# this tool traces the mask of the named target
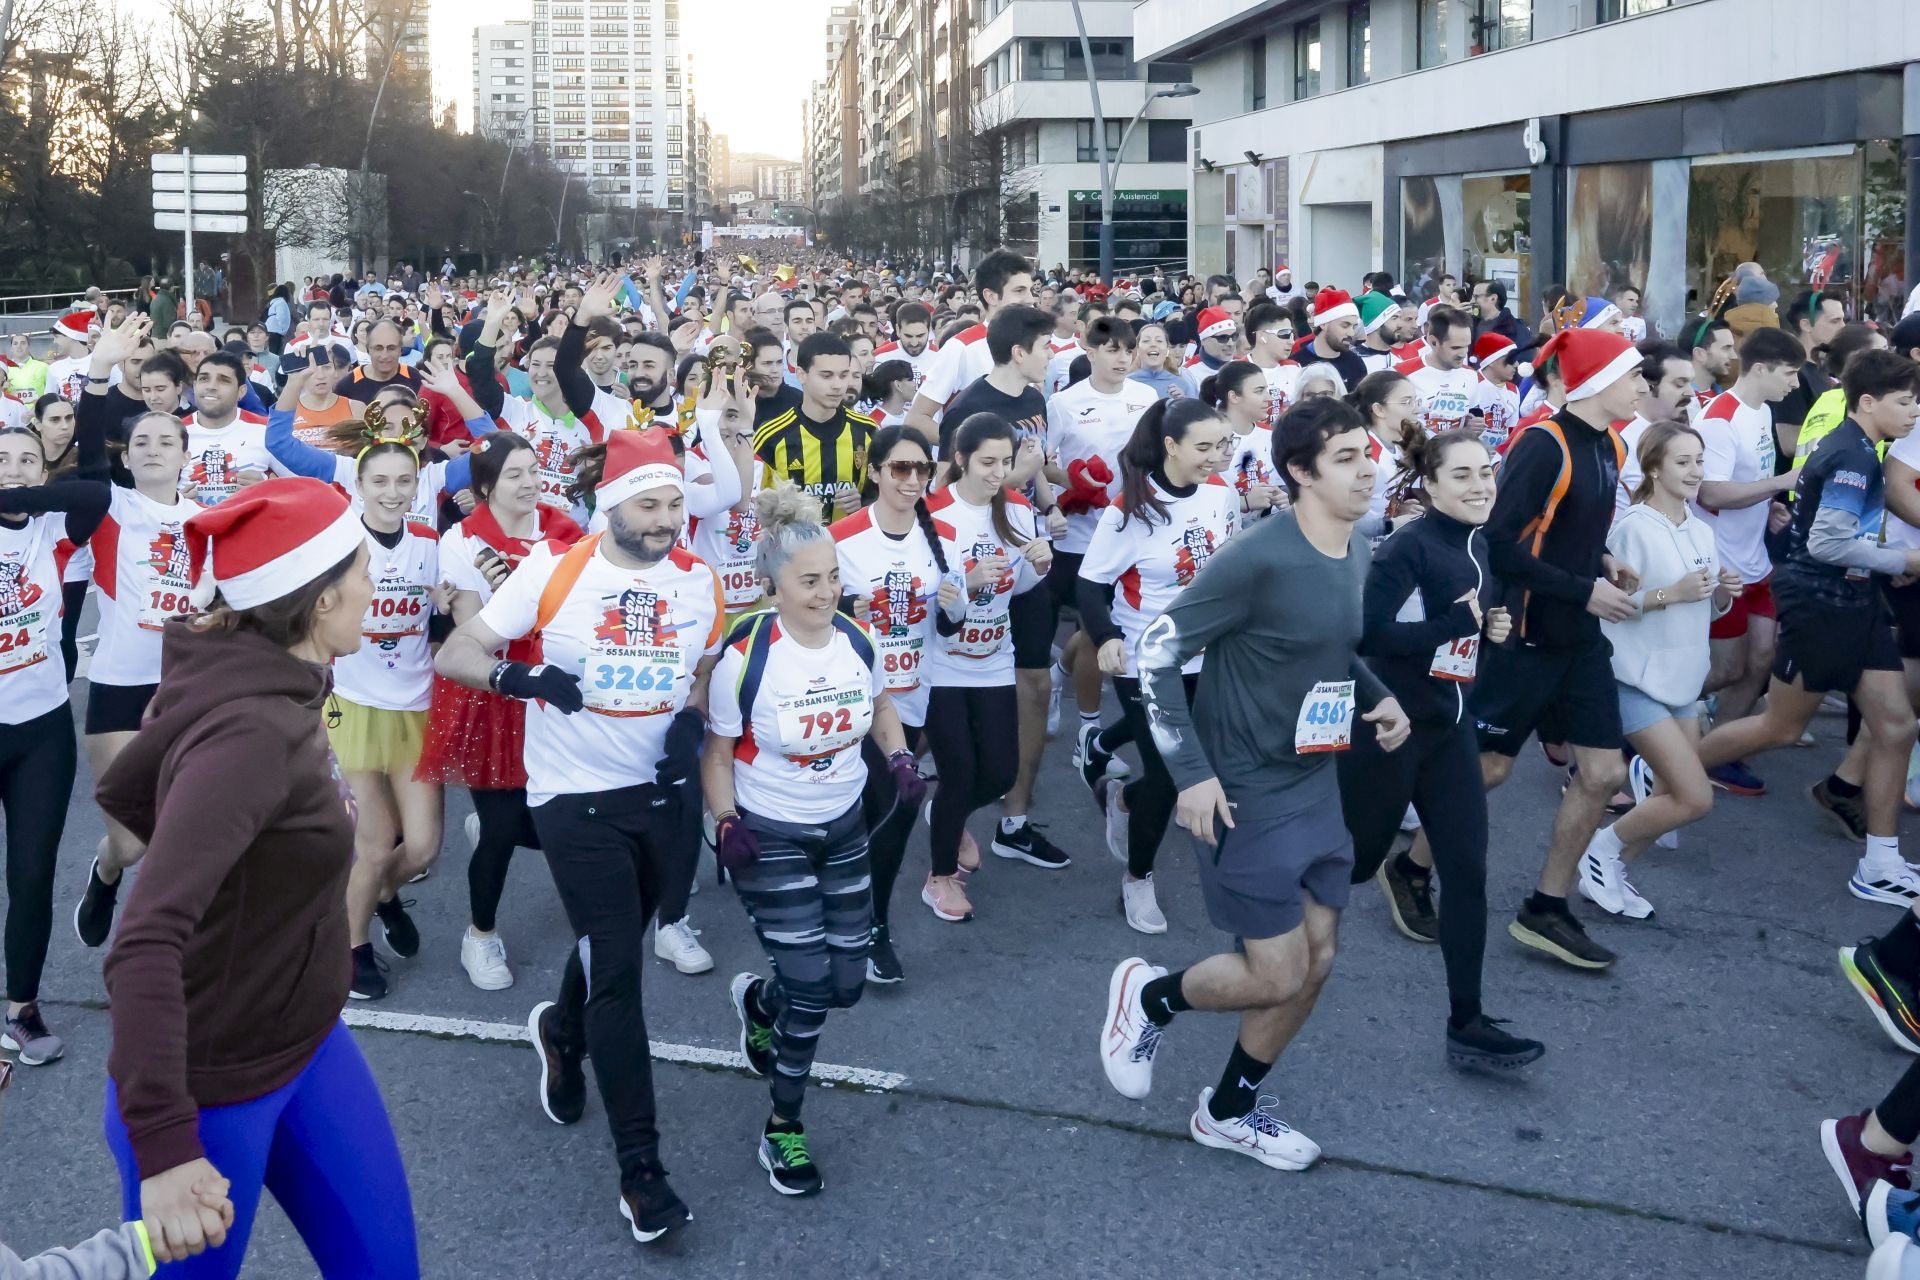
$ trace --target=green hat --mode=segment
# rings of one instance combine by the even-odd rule
[[[1356,301],[1364,333],[1373,333],[1386,323],[1387,319],[1398,310],[1400,303],[1392,295],[1375,289],[1364,294]]]

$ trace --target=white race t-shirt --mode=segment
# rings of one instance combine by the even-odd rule
[[[166,620],[196,612],[191,601],[191,575],[182,524],[202,507],[187,497],[165,506],[134,490],[111,485],[108,514],[89,541],[94,551],[94,580],[99,596],[98,640],[88,673],[92,683],[120,686],[157,685],[161,676],[161,631]]]
[[[843,595],[869,598],[864,622],[878,645],[880,672],[903,723],[917,726],[925,724],[928,689],[920,669],[936,634],[941,573],[928,539],[918,526],[902,538],[894,538],[879,527],[869,507],[836,521],[829,529],[836,543]],[[935,522],[936,536],[950,540],[952,528]]]
[[[1423,357],[1397,365],[1395,370],[1410,379],[1420,400],[1420,411],[1428,433],[1434,434],[1464,426],[1476,395],[1476,385],[1482,380],[1478,371],[1468,368],[1442,370],[1430,365]]]
[[[1285,491],[1272,457],[1272,429],[1260,425],[1245,435],[1235,435],[1229,474],[1224,478],[1238,498],[1244,498],[1252,486],[1261,484]],[[1277,504],[1264,510],[1241,512],[1238,525],[1243,528],[1281,508]]]
[[[584,503],[576,503],[566,495],[574,476],[574,455],[583,448],[604,440],[607,431],[623,427],[631,410],[627,403],[596,389],[589,422],[569,413],[559,418],[551,416],[536,400],[506,396],[501,416],[508,428],[527,439],[534,448],[539,477],[539,503],[568,513],[578,523],[585,527],[588,517]]]
[[[1271,368],[1262,370],[1269,398],[1267,421],[1269,428],[1276,427],[1283,413],[1295,402],[1300,371],[1300,366],[1294,361],[1283,361]]]
[[[939,417],[944,415],[945,408],[964,390],[992,370],[992,359],[986,340],[986,325],[975,324],[957,334],[938,349],[919,386],[919,393],[941,405]]]
[[[1479,410],[1482,418],[1481,438],[1496,458],[1510,436],[1520,417],[1520,401],[1517,387],[1512,384],[1497,383],[1482,376],[1476,385],[1470,407]]]
[[[1009,565],[997,580],[966,598],[966,612],[958,632],[950,636],[930,638],[923,678],[934,687],[993,687],[1011,684],[1014,677],[1009,605],[1013,596],[1038,586],[1041,580],[1018,546],[1003,541],[994,526],[991,506],[965,503],[950,486],[926,499],[944,541],[944,551],[951,571],[965,575],[983,558],[995,553],[1006,555]],[[1006,519],[1022,545],[1038,536],[1033,510],[1025,499],[1008,490],[1005,502]]]
[[[85,389],[91,360],[90,355],[57,359],[49,363],[45,391],[58,394],[70,402],[76,402]]]
[[[401,711],[424,711],[430,705],[433,669],[428,639],[428,622],[435,609],[429,592],[440,583],[438,535],[430,528],[403,521],[399,542],[390,550],[368,531],[365,536],[374,595],[363,618],[361,648],[333,660],[334,690],[339,697],[364,707]]]
[[[65,538],[65,513],[30,516],[23,528],[0,524],[0,724],[21,724],[52,711],[67,702],[67,684],[62,656],[57,648],[62,615],[61,566],[56,550]]]
[[[273,460],[265,444],[266,417],[242,409],[229,425],[215,430],[199,424],[197,412],[188,414],[183,421],[187,429],[188,462],[181,472],[180,487],[183,495],[208,506],[229,499],[238,488],[237,475],[247,470],[272,475],[290,474]]]
[[[1090,378],[1052,396],[1047,402],[1048,442],[1052,447],[1052,462],[1064,472],[1072,463],[1097,457],[1104,460],[1113,478],[1106,487],[1111,500],[1120,492],[1120,456],[1141,415],[1159,399],[1147,385],[1126,379],[1117,393],[1104,393],[1095,389]],[[1056,543],[1056,551],[1083,553],[1100,519],[1099,511],[1066,513],[1067,531]]]
[[[1714,396],[1693,424],[1704,441],[1703,483],[1726,482],[1744,483],[1768,478],[1774,474],[1775,444],[1771,410],[1764,404],[1750,409],[1731,390]],[[1746,585],[1763,581],[1773,570],[1764,544],[1771,502],[1764,500],[1740,509],[1717,510],[1696,502],[1696,506],[1713,531],[1720,563],[1737,571]]]
[[[901,361],[911,366],[916,387],[923,385],[926,377],[934,362],[937,352],[931,345],[923,347],[919,355],[909,355],[897,341],[888,341],[875,348],[873,359],[874,368],[885,361]]]
[[[1138,676],[1136,657],[1141,637],[1148,624],[1168,609],[1236,528],[1238,502],[1236,492],[1216,475],[1185,497],[1176,497],[1154,482],[1153,491],[1168,508],[1165,522],[1150,516],[1125,518],[1119,506],[1104,508],[1080,569],[1080,577],[1101,585],[1113,585],[1112,618],[1124,636],[1125,676]],[[1198,653],[1183,666],[1183,674],[1198,673],[1203,663]]]

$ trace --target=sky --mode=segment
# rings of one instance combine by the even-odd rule
[[[682,53],[692,55],[697,106],[716,132],[726,134],[733,152],[764,152],[797,161],[802,157],[803,108],[810,83],[824,75],[826,21],[833,0],[682,0]],[[462,128],[470,127],[472,108],[472,31],[475,26],[532,16],[531,0],[431,0],[429,40],[432,55],[436,100],[458,102]],[[735,69],[745,69],[746,92],[741,92],[742,78]]]

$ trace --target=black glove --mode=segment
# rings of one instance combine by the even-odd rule
[[[497,665],[488,681],[495,691],[505,696],[529,701],[541,700],[565,714],[572,714],[583,710],[584,702],[578,677],[549,664],[532,665],[522,662],[507,660]]]
[[[697,753],[705,735],[705,719],[701,712],[685,707],[673,716],[665,736],[663,754],[656,767],[656,783],[663,788],[691,780],[697,769]]]

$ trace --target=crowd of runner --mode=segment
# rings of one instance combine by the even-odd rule
[[[328,1277],[419,1274],[403,1157],[341,1007],[385,999],[426,944],[408,909],[442,853],[445,789],[469,793],[462,969],[485,992],[514,985],[501,904],[515,850],[542,852],[573,936],[511,940],[566,956],[559,989],[526,1015],[543,1113],[563,1126],[584,1116],[588,1057],[616,1148],[619,1215],[643,1243],[691,1220],[663,1167],[642,999],[648,951],[687,975],[714,968],[688,905],[704,849],[731,883],[768,964],[728,986],[745,1067],[769,1083],[756,1157],[775,1192],[805,1196],[825,1185],[802,1103],[829,1016],[940,962],[897,944],[891,907],[993,927],[983,855],[1051,872],[1094,850],[1054,844],[1036,812],[1098,819],[1114,867],[1114,927],[1166,934],[1155,875],[1196,877],[1208,919],[1233,945],[1172,971],[1129,957],[1112,969],[1097,1046],[1112,1088],[1140,1100],[1177,1014],[1234,1012],[1237,1042],[1188,1122],[1195,1142],[1296,1171],[1321,1154],[1261,1087],[1320,997],[1353,887],[1376,882],[1400,934],[1441,948],[1447,987],[1435,1039],[1455,1068],[1517,1072],[1546,1053],[1483,994],[1489,801],[1532,738],[1565,781],[1537,880],[1505,927],[1514,942],[1583,971],[1613,966],[1632,923],[1593,936],[1583,921],[1654,919],[1660,856],[1724,797],[1765,797],[1766,752],[1799,744],[1824,700],[1847,708],[1849,746],[1807,796],[1857,852],[1843,891],[1898,909],[1884,935],[1840,951],[1840,968],[1887,1037],[1920,1056],[1920,871],[1899,853],[1901,809],[1920,809],[1920,312],[1887,330],[1847,321],[1844,296],[1812,293],[1789,304],[1751,263],[1678,336],[1649,336],[1633,290],[1607,300],[1548,289],[1535,324],[1516,318],[1498,281],[1406,291],[1378,272],[1346,289],[1277,276],[1097,280],[995,250],[962,275],[802,253],[771,271],[731,248],[606,268],[525,261],[496,273],[282,284],[256,323],[209,333],[204,309],[173,318],[171,297],[77,305],[53,325],[50,353],[16,339],[0,413],[0,793],[6,821],[5,1048],[34,1068],[66,1051],[39,1005],[80,729],[105,825],[71,924],[81,946],[103,949],[112,1025],[105,1113],[128,1225],[81,1250],[187,1276],[237,1275],[263,1190],[285,1209]],[[1920,1137],[1920,1060],[1877,1107],[1824,1125],[1821,1145],[1893,1277],[1920,1229],[1907,1151]],[[1041,762],[1056,739],[1087,794],[1040,795]],[[69,702],[89,595],[97,616],[80,725]],[[917,823],[929,854],[899,891]],[[1158,859],[1173,826],[1192,862]]]

